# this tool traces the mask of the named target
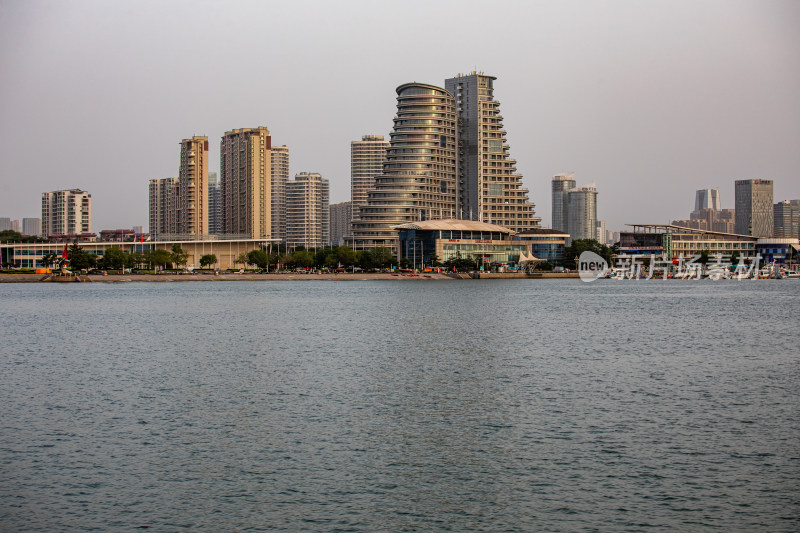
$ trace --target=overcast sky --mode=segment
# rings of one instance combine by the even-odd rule
[[[696,188],[719,187],[724,208],[733,208],[735,179],[763,178],[775,180],[775,201],[800,198],[800,1],[480,1],[202,1],[78,1],[0,0],[0,217],[40,217],[42,191],[79,187],[93,196],[93,231],[148,224],[148,179],[177,176],[180,140],[198,134],[210,137],[210,170],[218,170],[220,136],[233,128],[267,126],[275,143],[290,146],[291,172],[319,172],[331,182],[331,202],[349,200],[350,142],[366,134],[389,134],[396,109],[396,87],[411,80],[443,86],[445,78],[475,70],[496,76],[495,97],[500,101],[511,152],[545,227],[551,223],[550,180],[555,173],[575,172],[578,183],[597,182],[599,216],[615,231],[627,223],[664,223],[689,216]]]

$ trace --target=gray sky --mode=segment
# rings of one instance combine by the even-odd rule
[[[500,101],[511,151],[545,226],[551,226],[550,177],[559,172],[575,172],[578,183],[597,182],[599,217],[616,231],[626,223],[662,223],[689,216],[696,188],[719,187],[724,207],[733,207],[734,179],[775,179],[775,201],[800,198],[800,2],[794,1],[466,1],[202,1],[76,1],[0,0],[0,217],[40,217],[41,192],[78,186],[93,194],[94,231],[147,224],[147,180],[177,175],[180,140],[195,134],[209,135],[211,171],[219,169],[219,138],[230,128],[268,126],[276,143],[290,146],[292,172],[319,172],[331,181],[331,202],[349,200],[349,143],[365,134],[389,134],[396,108],[395,87],[411,81],[443,85],[445,78],[475,70],[497,76],[494,95]]]

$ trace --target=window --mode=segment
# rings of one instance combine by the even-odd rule
[[[503,151],[502,146],[502,139],[488,139],[488,151],[491,153],[500,153]]]

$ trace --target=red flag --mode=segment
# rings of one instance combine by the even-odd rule
[[[67,254],[68,247],[68,243],[65,243],[65,246],[62,253],[62,258],[66,260],[68,257],[68,252]]]

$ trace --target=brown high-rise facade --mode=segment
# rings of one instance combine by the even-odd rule
[[[271,147],[271,238],[286,239],[286,184],[289,179],[289,148],[284,145]]]
[[[445,89],[455,97],[458,122],[458,201],[459,217],[471,219],[498,225],[520,232],[539,227],[540,218],[535,217],[534,206],[528,199],[528,189],[522,187],[522,176],[517,172],[515,159],[511,159],[499,107],[500,103],[494,99],[494,83],[496,77],[474,72],[445,80]]]
[[[266,127],[235,129],[225,133],[221,141],[220,156],[220,194],[222,229],[223,234],[246,236],[250,238],[272,238],[272,232],[271,135]]]
[[[208,153],[209,145],[207,136],[195,136],[190,139],[185,139],[181,141],[178,194],[177,233],[184,235],[204,236],[208,234],[209,203],[208,196]]]

